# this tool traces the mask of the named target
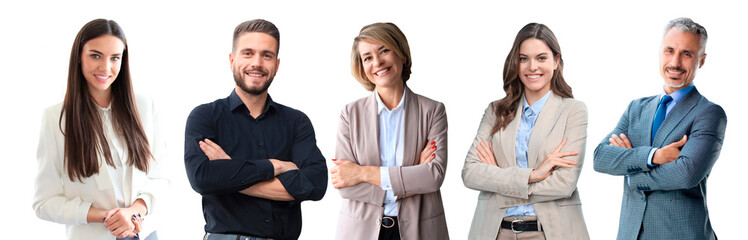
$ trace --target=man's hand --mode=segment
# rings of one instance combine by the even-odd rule
[[[269,159],[274,168],[274,176],[284,173],[288,171],[300,169],[292,162],[288,161],[284,161],[276,159]]]
[[[208,156],[209,160],[228,159],[230,160],[232,158],[230,156],[226,154],[224,150],[217,144],[211,141],[211,140],[207,138],[203,141],[199,141],[199,146],[204,153]]]
[[[338,159],[333,159],[333,161],[336,165],[330,170],[331,176],[331,181],[334,187],[339,189],[340,188],[355,186],[362,182],[368,182],[377,186],[381,185],[379,171],[379,167],[373,166],[361,166],[353,161]]]
[[[609,137],[609,139],[610,145],[619,147],[624,148],[630,149],[633,147],[632,146],[629,140],[625,134],[621,133],[619,137],[619,135],[612,134],[610,139]]]
[[[686,144],[687,140],[687,136],[684,135],[682,139],[676,142],[674,142],[662,148],[656,150],[652,159],[652,163],[660,165],[668,163],[675,161],[678,157],[680,153],[680,148]]]

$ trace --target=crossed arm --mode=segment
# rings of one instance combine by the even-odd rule
[[[655,166],[647,168],[646,163],[651,146],[636,146],[632,144],[624,133],[628,128],[628,112],[624,114],[615,130],[611,133],[611,137],[602,141],[595,151],[595,169],[600,172],[608,173],[614,175],[629,175],[629,186],[635,190],[642,186],[646,186],[647,191],[662,190],[672,190],[692,188],[700,183],[710,172],[719,155],[723,141],[726,124],[726,116],[723,109],[715,104],[698,113],[685,135],[677,141],[656,150],[652,159]],[[639,165],[641,170],[635,171],[630,170],[632,165]]]
[[[415,165],[409,166],[394,166],[388,168],[393,193],[400,199],[413,196],[417,194],[424,194],[438,191],[443,180],[447,162],[447,118],[443,104],[439,104],[432,113],[429,131],[423,149],[414,161]],[[338,189],[343,198],[365,202],[377,205],[382,205],[384,200],[385,192],[381,187],[381,181],[380,166],[361,166],[359,162],[380,162],[376,160],[365,161],[361,158],[363,154],[354,151],[353,143],[351,137],[351,124],[358,125],[355,123],[351,123],[348,109],[344,109],[342,113],[338,132],[336,153],[337,159],[333,161],[336,165],[331,170],[331,176],[334,187]],[[404,158],[408,158],[410,154],[404,153]]]
[[[220,146],[209,139],[214,136],[213,128],[206,119],[211,117],[197,107],[188,118],[187,130],[185,134],[185,163],[191,185],[198,193],[205,194],[228,193],[239,192],[246,195],[273,200],[284,201],[320,200],[325,193],[327,181],[324,159],[316,145],[313,128],[307,116],[300,116],[294,123],[294,137],[291,149],[291,159],[286,160],[272,159],[241,159],[231,158]]]

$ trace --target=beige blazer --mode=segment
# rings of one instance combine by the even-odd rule
[[[477,135],[467,155],[462,172],[462,177],[466,187],[480,191],[476,208],[469,233],[469,239],[496,239],[502,219],[508,207],[531,204],[535,210],[547,239],[589,239],[582,211],[580,198],[576,186],[580,174],[585,153],[587,118],[587,108],[582,102],[569,98],[561,98],[552,92],[537,119],[529,140],[528,153],[528,168],[520,168],[516,166],[515,144],[523,107],[520,103],[516,116],[505,129],[490,136],[491,130],[496,120],[493,108],[497,101],[490,104],[486,109],[478,130]],[[528,184],[530,172],[544,160],[545,156],[556,148],[563,138],[568,138],[567,142],[561,151],[578,151],[579,155],[565,158],[578,163],[574,168],[557,168],[548,178],[536,183]],[[486,143],[492,142],[494,154],[499,167],[483,164],[478,157],[476,147],[482,141]]]
[[[416,94],[406,87],[404,107],[404,153],[402,166],[389,167],[389,173],[394,194],[398,196],[413,194],[417,195],[398,200],[398,220],[401,238],[405,240],[416,239],[427,239],[434,240],[449,239],[441,195],[439,189],[444,179],[447,163],[447,119],[444,104]],[[363,166],[381,166],[378,142],[378,124],[377,103],[374,92],[368,97],[360,99],[346,106],[342,111],[337,139],[336,158],[354,161]],[[340,212],[336,239],[353,240],[377,239],[383,215],[383,204],[385,192],[381,187],[367,183],[361,183],[355,186],[339,189],[339,193],[344,198]],[[429,163],[416,165],[419,160],[420,153],[429,141],[434,141],[437,147],[435,159]]]
[[[37,154],[38,166],[33,207],[38,218],[67,225],[67,239],[116,239],[101,223],[87,223],[87,213],[91,206],[104,209],[112,209],[117,207],[116,198],[113,185],[105,162],[101,161],[99,173],[83,180],[74,182],[70,181],[64,163],[64,137],[60,131],[59,122],[62,104],[57,104],[46,109],[43,117]],[[162,154],[164,151],[161,137],[157,131],[155,111],[152,102],[146,98],[138,96],[136,102],[142,125],[150,144],[151,150],[158,161],[151,162],[151,169],[146,173],[130,166],[132,173],[132,180],[124,182],[124,190],[125,198],[129,198],[131,203],[140,198],[144,199],[148,209],[148,216],[144,218],[142,231],[139,235],[144,238],[154,231],[158,223],[153,214],[156,200],[169,185],[169,181],[160,176],[159,161],[165,161]],[[121,159],[127,159],[126,151],[119,151]]]

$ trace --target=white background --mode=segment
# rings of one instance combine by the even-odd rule
[[[281,31],[280,69],[270,90],[275,101],[304,111],[313,121],[319,148],[328,160],[334,157],[336,131],[340,111],[344,105],[369,94],[350,74],[349,58],[352,41],[362,26],[379,21],[395,22],[408,38],[412,52],[413,72],[408,84],[413,91],[445,103],[449,118],[449,165],[442,189],[450,235],[454,239],[466,239],[478,193],[464,187],[460,175],[465,155],[473,140],[483,111],[489,102],[503,97],[501,74],[504,61],[518,30],[530,21],[548,24],[559,39],[566,65],[564,74],[576,98],[586,103],[589,111],[588,141],[584,167],[578,184],[587,225],[592,239],[615,239],[621,202],[623,178],[597,173],[592,168],[592,153],[598,142],[610,132],[631,100],[660,93],[662,84],[659,73],[658,54],[663,28],[669,19],[687,16],[704,25],[709,33],[706,64],[699,72],[694,82],[701,93],[724,108],[728,117],[727,132],[721,154],[709,178],[708,203],[712,225],[721,239],[739,238],[745,225],[738,216],[745,216],[745,170],[748,166],[740,149],[746,130],[746,106],[742,107],[746,86],[745,66],[746,26],[745,8],[709,1],[694,2],[676,1],[668,2],[566,3],[535,1],[484,4],[465,1],[434,2],[426,4],[380,1],[370,1],[361,3],[308,1],[291,2],[259,1],[214,2],[96,1],[72,3],[67,1],[0,3],[0,56],[1,152],[6,165],[0,171],[3,239],[64,239],[64,226],[38,219],[31,208],[37,164],[35,157],[42,109],[63,100],[70,49],[76,34],[85,23],[95,18],[115,19],[122,26],[128,38],[135,91],[149,95],[158,102],[164,122],[162,127],[168,138],[168,158],[160,160],[172,184],[169,193],[160,197],[159,232],[161,239],[201,239],[204,225],[200,196],[190,188],[183,166],[183,132],[187,114],[197,105],[228,96],[234,85],[228,62],[233,28],[242,21],[261,17],[274,22]],[[329,184],[326,196],[319,202],[304,202],[302,239],[333,239],[341,197]]]

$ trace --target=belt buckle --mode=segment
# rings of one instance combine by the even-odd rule
[[[393,227],[395,224],[394,218],[390,217],[384,216],[386,217],[383,217],[382,225],[384,228],[388,228],[388,229]],[[386,219],[390,219],[388,220],[392,221],[392,224],[388,226],[386,224],[385,226],[384,220]]]
[[[524,222],[524,221],[520,219],[517,219],[512,221],[510,227],[511,225],[511,230],[516,234],[518,234],[523,232],[525,231],[519,231],[514,229],[514,224],[516,223],[520,223]]]

